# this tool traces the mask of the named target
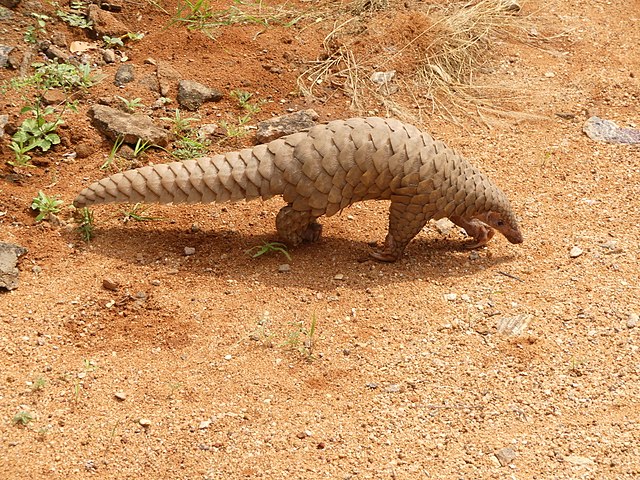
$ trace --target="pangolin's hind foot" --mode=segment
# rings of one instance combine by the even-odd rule
[[[295,246],[304,242],[317,242],[321,237],[322,229],[322,225],[316,222],[316,218],[308,211],[297,211],[293,209],[291,205],[287,205],[278,212],[276,219],[276,228],[280,239],[291,246]]]
[[[422,210],[422,206],[416,203],[411,203],[411,197],[394,197],[390,206],[389,229],[383,248],[369,253],[376,260],[387,262],[393,262],[399,259],[402,255],[407,245],[422,229],[431,216],[427,214]]]
[[[494,229],[480,220],[476,219],[467,220],[460,217],[454,216],[450,218],[453,223],[464,229],[468,235],[474,239],[472,243],[465,245],[465,248],[470,249],[475,249],[483,247],[491,240],[495,233]]]

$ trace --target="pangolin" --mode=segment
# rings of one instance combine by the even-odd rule
[[[331,216],[356,202],[373,199],[390,201],[389,229],[383,247],[370,253],[376,260],[392,262],[398,259],[407,245],[421,230],[429,219],[448,218],[475,239],[470,248],[484,246],[498,229],[511,243],[521,243],[523,238],[507,197],[491,180],[452,149],[413,126],[394,119],[372,117],[331,121],[251,148],[192,160],[147,166],[115,174],[92,184],[77,196],[73,204],[79,208],[94,204],[113,202],[177,203],[240,201],[281,195],[287,204],[277,213],[276,226],[279,237],[290,245],[319,240],[322,227],[316,220],[322,215]]]

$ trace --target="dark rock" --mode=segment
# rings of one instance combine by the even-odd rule
[[[188,110],[195,111],[204,103],[210,101],[220,101],[223,97],[222,93],[217,90],[213,89],[194,81],[186,80],[180,80],[178,87],[178,93],[177,100],[180,105]]]
[[[19,271],[16,266],[19,257],[27,253],[27,249],[18,245],[8,243],[0,242],[0,288],[10,290],[17,288],[19,281],[18,279]]]
[[[128,114],[114,108],[102,105],[93,105],[89,111],[89,116],[91,117],[93,126],[110,139],[114,141],[120,136],[124,138],[124,143],[135,145],[139,139],[161,147],[167,146],[172,137],[171,133],[155,125],[149,116],[137,114]]]
[[[298,132],[309,128],[315,125],[319,116],[313,109],[306,110],[280,116],[264,121],[258,123],[257,128],[256,139],[258,143],[266,143],[285,135]]]
[[[116,86],[122,86],[133,81],[135,77],[133,65],[129,64],[124,64],[119,67],[116,73],[114,82]]]
[[[102,10],[105,10],[111,12],[116,12],[116,13],[121,11],[123,7],[123,0],[98,0],[98,4]]]
[[[15,8],[20,2],[20,0],[0,0],[0,5],[7,8]]]

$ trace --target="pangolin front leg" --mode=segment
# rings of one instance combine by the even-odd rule
[[[494,235],[495,231],[493,228],[478,219],[467,220],[458,216],[453,216],[449,219],[456,225],[464,229],[469,236],[474,238],[475,242],[464,246],[469,249],[476,249],[485,246]]]
[[[322,225],[316,222],[317,217],[313,216],[310,211],[298,211],[293,209],[291,204],[281,208],[276,217],[276,228],[279,236],[283,241],[292,246],[305,242],[315,242],[320,239],[322,231]]]
[[[419,233],[431,217],[431,214],[425,212],[423,206],[417,203],[412,203],[408,197],[392,198],[392,202],[390,206],[389,229],[382,249],[371,252],[371,256],[380,261],[389,262],[393,262],[399,259],[408,243]]]

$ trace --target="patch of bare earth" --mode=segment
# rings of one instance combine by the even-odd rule
[[[112,145],[91,127],[85,110],[100,97],[118,95],[151,105],[157,97],[136,82],[119,89],[111,83],[118,65],[101,66],[106,78],[81,98],[78,115],[66,115],[61,144],[46,155],[44,165],[16,172],[4,164],[13,157],[3,137],[0,188],[0,241],[18,243],[29,250],[20,263],[20,287],[0,294],[0,478],[144,478],[217,479],[244,478],[497,478],[636,479],[640,477],[640,326],[633,326],[640,309],[640,152],[637,148],[593,142],[582,133],[582,123],[594,113],[623,125],[640,123],[640,17],[637,0],[526,2],[520,15],[537,26],[529,42],[495,39],[492,59],[476,73],[475,85],[495,88],[491,103],[433,108],[432,99],[416,95],[410,69],[398,64],[395,83],[412,87],[370,97],[364,114],[394,114],[388,105],[402,105],[402,115],[415,111],[415,122],[458,149],[506,190],[521,220],[526,242],[514,246],[497,237],[476,255],[463,248],[466,240],[456,229],[443,236],[430,224],[396,264],[380,264],[367,259],[370,242],[381,242],[387,229],[386,203],[362,203],[324,221],[323,241],[291,250],[292,261],[276,253],[252,259],[245,250],[275,239],[274,218],[283,201],[212,205],[153,206],[150,212],[162,221],[122,223],[122,205],[95,207],[95,239],[85,245],[74,228],[35,222],[30,202],[40,189],[69,203],[81,188],[97,177]],[[147,35],[126,50],[142,77],[149,57],[169,63],[185,78],[199,81],[225,92],[222,102],[205,104],[198,113],[202,123],[234,120],[242,112],[228,92],[239,87],[266,101],[253,121],[312,106],[324,120],[357,116],[339,78],[317,85],[316,101],[296,95],[298,77],[327,51],[321,44],[336,28],[330,11],[311,2],[288,2],[287,7],[310,13],[293,26],[244,24],[220,27],[214,40],[178,24],[165,29],[177,5],[172,1],[162,4],[168,14],[147,3],[126,3],[119,17]],[[379,29],[350,32],[351,51],[371,54],[359,57],[364,83],[373,70],[388,70],[376,55],[401,51],[407,65],[417,64],[418,41],[410,43],[431,20],[411,1],[366,18]],[[32,3],[27,1],[0,29],[5,42],[20,43]],[[521,336],[499,333],[498,324],[516,316],[529,322]],[[0,109],[15,121],[22,104],[18,93],[1,99]],[[64,160],[80,141],[94,146],[93,154],[84,159]],[[250,137],[213,147],[214,152],[252,143]],[[151,150],[146,161],[166,161],[169,156]],[[20,411],[33,418],[24,426],[13,422]],[[119,283],[115,291],[103,288],[105,277]],[[574,259],[569,253],[575,245],[583,252]],[[282,263],[290,263],[290,272],[278,272]],[[16,74],[3,69],[3,80]]]

